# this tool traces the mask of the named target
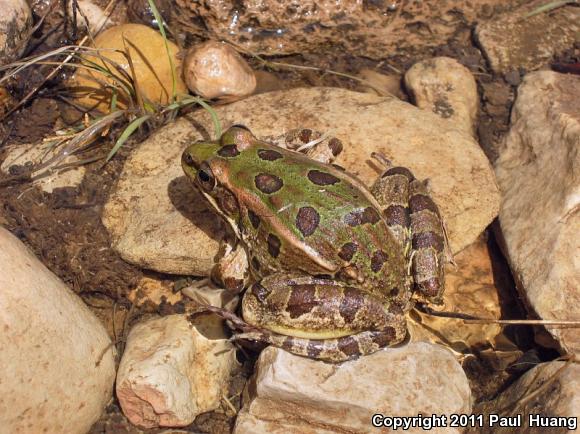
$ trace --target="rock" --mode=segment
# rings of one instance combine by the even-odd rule
[[[218,318],[206,316],[199,317],[195,327],[187,320],[186,315],[172,315],[153,319],[137,324],[129,334],[125,351],[118,370],[116,392],[124,414],[134,424],[143,428],[150,428],[162,426],[185,426],[191,424],[198,414],[214,410],[219,406],[221,398],[226,391],[230,374],[236,363],[235,350],[224,334],[222,323]]]
[[[540,434],[550,430],[563,433],[575,431],[577,427],[577,418],[580,413],[580,366],[576,363],[570,363],[556,361],[540,364],[529,371],[491,402],[485,402],[477,405],[473,414],[485,414],[484,421],[488,421],[491,414],[502,416],[521,417],[520,424],[513,428],[502,428],[501,433],[512,434],[523,433]],[[537,420],[553,417],[561,424],[559,429],[545,425],[531,424],[533,418]],[[498,432],[498,422],[491,428],[487,422],[486,426],[470,432],[484,434]]]
[[[512,111],[511,128],[501,147],[495,170],[502,193],[502,201],[499,219],[504,246],[517,286],[530,309],[542,319],[563,320],[578,320],[580,316],[580,281],[578,255],[580,248],[580,216],[578,212],[580,193],[580,155],[578,151],[580,144],[580,115],[577,109],[580,98],[580,77],[544,71],[527,75],[518,89],[518,96]],[[574,328],[548,328],[565,351],[576,352],[580,350],[580,333]]]
[[[29,39],[31,34],[33,20],[31,10],[26,0],[0,0],[0,9],[2,12],[0,19],[0,67],[20,58],[26,48]]]
[[[426,343],[415,343],[397,348],[389,348],[355,360],[335,365],[296,356],[277,348],[269,347],[262,352],[257,362],[255,374],[248,385],[243,407],[237,418],[234,433],[315,433],[376,432],[371,425],[372,415],[410,416],[438,414],[469,413],[471,408],[470,391],[467,379],[461,367],[450,352],[439,346]],[[460,432],[459,430],[449,429],[443,432]],[[409,432],[422,432],[419,428]]]
[[[108,14],[97,4],[92,0],[77,0],[75,5],[78,9],[77,12],[77,24],[83,28],[88,28],[92,35],[92,36],[96,36],[102,31],[114,25],[120,24],[116,19],[118,17],[113,17],[110,13]],[[69,17],[73,16],[73,0],[69,0],[68,4],[69,12]]]
[[[170,280],[164,280],[159,278],[149,277],[143,277],[138,283],[136,287],[128,295],[128,299],[137,306],[142,306],[147,304],[151,304],[158,306],[164,302],[174,305],[183,299],[181,292],[173,292],[173,282]]]
[[[114,63],[105,62],[92,56],[85,56],[86,59],[115,71],[115,63],[131,75],[131,69],[127,59],[120,51],[127,51],[130,55],[139,89],[143,96],[155,104],[166,104],[172,99],[173,85],[172,70],[163,38],[159,32],[141,24],[125,24],[112,27],[102,32],[95,38],[94,43],[95,48],[119,51],[101,51],[100,55],[105,57]],[[118,89],[118,107],[128,107],[128,99],[115,80],[97,72],[84,69],[78,69],[69,83],[71,90],[78,99],[78,103],[87,108],[94,108],[107,113],[110,109],[112,94],[111,89],[103,87],[100,82],[104,82]],[[174,66],[175,80],[175,94],[180,95],[187,94],[187,88],[180,75],[181,61],[177,58],[178,48],[173,42],[167,41]],[[121,76],[116,72],[117,77]]]
[[[0,379],[0,430],[4,433],[32,433],[49,432],[86,433],[100,415],[111,398],[115,373],[114,348],[103,326],[81,300],[37,259],[18,239],[4,229],[0,228],[0,324]]]
[[[475,32],[475,37],[492,69],[496,73],[504,73],[521,68],[528,70],[534,70],[547,63],[556,55],[572,47],[574,43],[579,41],[580,33],[580,10],[575,7],[560,7],[548,13],[542,13],[529,17],[525,17],[528,13],[547,3],[543,0],[537,0],[526,3],[521,7],[494,17],[477,25]]]
[[[382,171],[370,158],[371,152],[380,151],[395,164],[410,167],[418,178],[429,179],[434,197],[446,221],[452,250],[456,252],[473,242],[498,213],[499,197],[492,170],[485,156],[475,141],[432,114],[390,97],[386,98],[334,88],[308,88],[259,94],[226,106],[217,107],[216,111],[224,127],[243,121],[258,137],[275,136],[295,128],[307,127],[334,135],[344,143],[344,151],[335,161],[369,185]],[[103,222],[111,234],[114,247],[125,260],[143,267],[170,273],[207,275],[211,269],[221,236],[219,221],[183,175],[180,163],[181,153],[188,144],[213,134],[210,116],[204,112],[197,112],[194,121],[184,119],[162,129],[143,142],[126,162],[116,190],[111,194],[103,214]]]
[[[405,85],[412,96],[416,105],[422,109],[429,110],[441,117],[448,120],[459,129],[475,137],[476,120],[479,103],[477,87],[474,77],[469,70],[454,59],[446,57],[438,57],[416,63],[405,73]]]
[[[202,8],[198,2],[191,0],[176,0],[173,13],[178,19],[171,21],[176,34],[183,34],[188,38],[201,36],[232,42],[253,53],[266,55],[289,54],[332,49],[355,53],[361,56],[382,59],[389,53],[396,51],[410,53],[424,52],[429,47],[446,46],[448,39],[465,29],[469,29],[476,21],[490,15],[491,11],[505,9],[505,2],[501,0],[480,0],[476,2],[453,0],[439,1],[436,8],[426,2],[403,2],[319,1],[309,0],[291,3],[274,1],[253,2],[246,0],[205,1]]]
[[[405,95],[401,85],[401,75],[385,75],[370,69],[362,69],[358,74],[361,79],[366,80],[361,85],[362,90],[373,93],[380,96],[386,96],[390,95],[395,96],[400,99],[404,99]]]
[[[28,144],[8,146],[6,152],[4,161],[0,164],[0,169],[3,173],[16,175],[22,171],[27,170],[31,165],[40,163],[48,160],[57,155],[49,142],[35,144]],[[41,177],[34,180],[32,184],[39,185],[42,190],[48,193],[52,193],[55,188],[70,187],[77,187],[82,182],[85,172],[85,166],[78,166],[59,171],[50,172],[45,176]],[[49,169],[54,169],[55,165],[50,166],[32,173],[33,177],[37,176]],[[66,159],[66,163],[78,161],[77,156],[71,156]]]
[[[127,14],[131,22],[141,23],[153,28],[157,29],[159,26],[148,0],[128,0],[127,5]],[[154,3],[162,18],[165,20],[169,17],[172,5],[170,0],[156,0]],[[168,28],[173,28],[170,22]]]
[[[256,88],[256,78],[251,68],[233,47],[222,42],[214,41],[209,41],[190,49],[187,53],[183,62],[183,76],[188,87],[191,92],[207,99],[217,98],[229,101],[237,100],[252,94]]]

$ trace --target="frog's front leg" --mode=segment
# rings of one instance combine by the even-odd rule
[[[396,344],[404,340],[407,333],[404,312],[397,305],[389,303],[354,287],[346,286],[336,281],[308,276],[284,275],[272,275],[253,285],[245,292],[242,304],[243,319],[252,326],[263,330],[251,330],[235,337],[239,339],[250,339],[274,345],[296,354],[334,362],[339,362],[372,353],[383,347]]]
[[[293,129],[282,135],[271,138],[272,143],[280,147],[304,153],[311,159],[327,164],[332,163],[337,156],[342,152],[343,146],[341,141],[335,137],[324,134],[318,131],[305,128],[300,129]]]

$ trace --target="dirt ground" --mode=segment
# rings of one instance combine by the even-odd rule
[[[132,307],[127,294],[147,272],[125,262],[111,249],[109,237],[100,220],[103,205],[122,169],[124,160],[138,143],[134,141],[105,166],[100,162],[88,165],[85,178],[79,188],[61,188],[48,195],[25,181],[6,182],[7,175],[0,180],[0,222],[32,249],[45,265],[71,287],[103,321],[121,350],[126,326],[147,312]],[[417,61],[439,55],[453,57],[472,71],[477,80],[481,99],[478,133],[482,148],[492,163],[497,157],[498,139],[507,132],[510,111],[523,71],[503,77],[492,74],[471,37],[471,28],[460,29],[449,44],[411,57],[404,52],[395,53],[382,61],[378,71],[390,74],[397,70],[404,71]],[[53,133],[55,129],[77,121],[82,117],[58,96],[62,88],[62,77],[58,77],[25,106],[2,122],[0,130],[0,161],[4,160],[4,144],[33,143]],[[521,370],[497,372],[480,360],[470,359],[465,366],[477,400],[489,399],[521,374]],[[375,68],[379,62],[340,52],[328,52],[290,56],[279,60],[289,63],[321,67],[355,75],[362,68]],[[302,86],[332,86],[353,89],[361,89],[355,81],[335,76],[303,71],[273,71],[283,88]],[[504,309],[508,317],[523,317],[507,264],[495,242],[492,231],[488,233],[498,285],[505,289]],[[201,415],[185,430],[193,432],[229,433],[234,423],[232,412],[224,406],[223,410]],[[127,423],[116,402],[109,406],[105,415],[92,429],[92,433],[131,433],[144,432]],[[507,332],[526,354],[530,362],[555,358],[557,354],[534,344],[531,329],[516,327]],[[238,410],[241,392],[255,359],[250,352],[250,358],[242,355],[243,367],[232,380],[230,396],[234,396],[232,403]],[[18,99],[41,79],[44,71],[32,70],[11,83],[12,94]],[[578,61],[573,50],[557,62]],[[163,276],[174,281],[179,281],[180,276]],[[18,169],[14,169],[10,176],[18,175]]]

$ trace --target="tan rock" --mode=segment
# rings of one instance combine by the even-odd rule
[[[222,42],[208,41],[198,46],[191,48],[187,53],[183,62],[183,76],[186,83],[191,92],[199,95],[204,98],[209,99],[217,98],[232,101],[251,95],[256,88],[256,78],[251,68],[233,47]]]
[[[311,88],[265,93],[215,109],[224,127],[243,121],[258,137],[275,136],[296,128],[307,127],[334,135],[344,143],[344,150],[336,162],[369,184],[382,172],[370,156],[373,151],[381,152],[395,164],[410,167],[419,179],[429,178],[432,191],[446,221],[452,249],[456,252],[473,242],[498,213],[499,197],[492,170],[486,158],[476,142],[433,114],[392,98],[386,98],[334,88]],[[158,271],[183,274],[208,274],[218,249],[219,223],[183,175],[180,165],[181,152],[189,143],[212,134],[210,115],[197,111],[194,122],[184,119],[160,130],[145,141],[126,163],[116,191],[112,193],[103,213],[103,222],[111,234],[115,248],[125,260]]]
[[[270,347],[264,350],[259,357],[255,374],[248,386],[248,394],[237,420],[234,434],[291,432],[296,433],[334,433],[355,432],[359,433],[380,432],[371,425],[372,414],[404,416],[461,413],[469,413],[471,408],[470,391],[467,379],[461,367],[450,352],[439,346],[426,343],[414,343],[398,348],[391,348],[351,361],[336,365],[296,356],[279,349]],[[449,428],[437,432],[461,432]],[[408,432],[422,432],[420,427]]]
[[[402,86],[402,80],[401,75],[386,75],[370,69],[362,69],[358,74],[360,78],[364,80],[364,82],[360,84],[362,89],[380,96],[388,96],[390,95],[395,96],[400,99],[403,99],[405,95]]]
[[[559,7],[549,13],[543,13],[528,17],[525,15],[548,3],[542,0],[527,1],[523,6],[512,11],[504,13],[489,20],[481,22],[476,28],[475,36],[494,73],[504,73],[521,68],[528,70],[534,70],[550,61],[555,55],[568,49],[580,40],[580,11],[575,7]]]
[[[199,317],[195,327],[188,321],[185,315],[172,315],[146,321],[134,326],[128,337],[125,351],[118,370],[116,392],[123,411],[132,424],[145,428],[168,426],[178,427],[191,424],[197,415],[217,408],[223,395],[226,391],[230,373],[236,364],[235,349],[225,336],[222,323],[218,318],[207,316]]]
[[[502,428],[501,432],[507,434],[516,434],[524,432],[531,434],[542,434],[548,431],[559,432],[576,432],[580,410],[580,366],[576,363],[569,363],[558,361],[540,364],[526,373],[516,382],[492,401],[482,403],[476,406],[474,413],[485,414],[484,421],[489,421],[490,414],[514,418],[519,415],[521,419],[517,427],[507,428]],[[498,432],[499,421],[491,427],[488,422],[482,427],[469,432],[486,434]],[[560,424],[554,426],[533,424],[529,422],[544,420],[551,417]]]
[[[1,433],[86,433],[98,418],[111,398],[115,373],[114,348],[103,326],[78,297],[37,259],[19,240],[4,229],[0,228],[0,330],[0,428]]]
[[[7,64],[20,58],[26,48],[29,39],[31,35],[31,30],[33,21],[31,10],[26,0],[0,0],[0,9],[2,13],[0,17],[0,66]]]
[[[518,95],[512,113],[511,129],[502,146],[495,168],[502,195],[502,203],[499,219],[505,250],[518,288],[531,310],[544,319],[563,320],[578,320],[580,316],[580,255],[580,216],[578,212],[580,200],[580,153],[580,116],[578,110],[580,95],[580,77],[545,71],[527,75],[518,90]],[[580,351],[580,334],[576,328],[548,328],[565,351],[576,352]]]
[[[424,52],[427,47],[435,47],[447,44],[449,39],[463,29],[468,29],[478,20],[491,16],[494,11],[500,13],[505,9],[524,1],[516,0],[506,5],[505,0],[479,0],[475,2],[464,0],[438,0],[435,8],[430,2],[413,1],[365,2],[353,0],[341,1],[325,0],[321,1],[307,0],[292,3],[266,0],[257,1],[239,0],[207,0],[201,3],[191,0],[177,0],[174,6],[172,26],[176,33],[194,36],[204,35],[216,39],[235,43],[253,53],[270,55],[300,53],[304,51],[336,49],[381,60],[396,50],[410,53]]]
[[[166,104],[171,100],[173,91],[173,76],[170,61],[165,46],[164,40],[159,32],[141,24],[125,24],[111,27],[99,34],[94,41],[94,47],[100,49],[99,54],[112,62],[105,62],[93,56],[86,56],[87,60],[96,63],[102,67],[107,67],[114,72],[116,64],[130,75],[131,71],[128,60],[120,51],[126,51],[131,58],[139,90],[143,97],[155,104]],[[110,88],[103,87],[103,82],[119,89],[118,93],[118,107],[127,107],[128,103],[126,92],[121,91],[117,80],[108,77],[100,73],[83,69],[78,69],[70,81],[69,85],[78,99],[78,103],[88,108],[95,108],[103,112],[109,111],[111,104],[112,93]],[[175,94],[180,95],[187,94],[187,88],[180,75],[181,63],[177,56],[179,49],[173,42],[167,41],[170,55],[174,66],[175,88]],[[115,73],[116,77],[121,77],[120,73]]]
[[[471,135],[475,136],[476,121],[479,103],[477,87],[474,77],[469,70],[454,59],[446,57],[438,57],[415,63],[405,74],[405,85],[413,97],[415,103],[419,108],[428,110],[449,121],[458,128]]]
[[[32,164],[38,164],[49,160],[57,155],[59,150],[52,148],[50,142],[36,144],[27,144],[11,146],[7,147],[5,159],[0,165],[0,169],[4,174],[9,174],[13,166],[26,166]],[[44,192],[51,193],[55,188],[70,187],[76,187],[82,182],[85,172],[85,167],[82,166],[70,167],[61,171],[55,170],[55,165],[53,164],[40,170],[35,171],[31,174],[34,178],[43,173],[47,175],[38,178],[33,181],[33,184],[38,185]],[[79,160],[73,155],[67,158],[66,162],[71,163]]]

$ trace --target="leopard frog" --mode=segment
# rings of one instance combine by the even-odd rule
[[[242,300],[242,318],[220,309],[207,307],[228,319],[240,332],[233,337],[269,343],[300,355],[333,362],[344,361],[403,341],[407,333],[405,314],[416,300],[438,303],[442,297],[444,233],[440,215],[423,182],[417,181],[409,170],[401,167],[388,167],[369,190],[360,180],[329,161],[342,149],[338,140],[321,141],[306,154],[258,140],[246,127],[234,126],[227,130],[219,140],[197,142],[188,147],[182,155],[182,169],[207,200],[231,227],[235,240],[223,255],[241,252],[249,266],[235,282],[240,286],[247,287]]]

